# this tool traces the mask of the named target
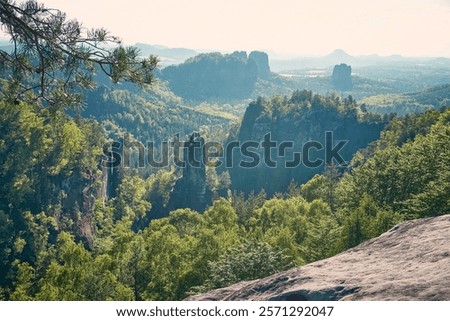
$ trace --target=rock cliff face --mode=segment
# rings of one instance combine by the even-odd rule
[[[229,287],[190,297],[187,300],[336,300],[450,300],[450,214],[437,217],[404,222],[379,237],[365,242],[356,247],[334,257],[313,263],[262,279],[238,283]]]
[[[332,77],[332,83],[334,88],[341,91],[346,91],[351,90],[353,86],[351,74],[352,70],[351,71],[351,66],[345,64],[341,64],[339,65],[335,65],[333,70]]]
[[[323,171],[326,158],[326,150],[327,142],[334,147],[341,142],[347,142],[340,150],[340,154],[346,162],[350,161],[354,153],[379,138],[379,134],[386,124],[381,122],[363,122],[358,120],[354,114],[347,114],[340,112],[336,109],[314,108],[305,108],[300,111],[292,111],[285,114],[274,116],[274,111],[266,108],[261,101],[250,104],[245,113],[238,134],[234,137],[230,137],[230,141],[238,141],[242,147],[248,141],[260,143],[258,147],[253,149],[259,156],[260,162],[255,166],[246,168],[240,165],[241,161],[249,160],[241,153],[233,153],[233,165],[229,170],[232,184],[231,189],[246,193],[254,192],[258,193],[262,188],[269,195],[286,190],[290,182],[294,180],[298,183],[303,183],[311,179],[314,175]],[[271,150],[271,160],[276,161],[276,166],[271,166],[266,160],[264,148],[261,143],[269,132],[271,140],[277,144]],[[307,155],[303,151],[312,141],[321,145],[310,149],[308,160],[322,160],[321,165],[313,166],[308,166],[304,160]],[[294,159],[293,152],[301,154],[301,163],[295,166],[287,166],[288,162]],[[280,151],[280,145],[287,142],[293,144],[293,148],[286,148],[283,155]],[[332,139],[327,139],[327,132],[332,133]]]

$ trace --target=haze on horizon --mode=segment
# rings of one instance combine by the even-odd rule
[[[389,55],[398,54],[406,56],[441,56],[450,57],[450,38],[445,36],[450,28],[450,0],[343,0],[339,1],[317,0],[272,0],[268,1],[248,0],[244,1],[234,0],[151,0],[129,0],[125,2],[105,0],[79,0],[75,1],[57,0],[41,0],[45,5],[65,11],[69,18],[76,18],[86,27],[105,27],[113,34],[122,38],[126,44],[144,43],[186,48],[225,51],[242,50],[263,50],[291,56],[318,56],[328,54],[339,47],[352,55],[366,55],[370,54]]]

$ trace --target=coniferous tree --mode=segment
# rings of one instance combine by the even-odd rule
[[[4,95],[13,100],[22,100],[26,98],[32,100],[38,100],[42,103],[67,107],[79,107],[82,101],[79,91],[80,86],[88,89],[93,86],[93,75],[98,68],[105,73],[115,82],[122,80],[131,81],[139,85],[152,83],[153,76],[152,72],[157,64],[157,59],[153,56],[143,59],[139,57],[139,49],[132,47],[124,47],[119,39],[111,35],[104,29],[86,29],[76,20],[68,20],[63,12],[46,7],[33,0],[17,3],[11,0],[0,0],[0,22],[3,28],[10,37],[12,46],[11,50],[0,50],[0,62],[2,66],[3,76],[8,75],[9,80],[2,84]],[[113,45],[112,50],[107,47]]]

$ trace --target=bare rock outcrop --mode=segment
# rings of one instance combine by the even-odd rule
[[[450,214],[437,217],[404,222],[378,237],[365,242],[336,256],[273,275],[263,279],[243,282],[203,294],[192,296],[186,300],[347,300],[450,300]]]

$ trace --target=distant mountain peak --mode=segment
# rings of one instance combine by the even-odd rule
[[[338,300],[386,300],[411,300],[422,301],[450,299],[448,269],[448,237],[450,230],[450,214],[437,217],[404,222],[378,237],[365,242],[336,256],[260,279],[246,281],[186,298],[186,300],[208,300],[212,301],[225,300],[262,300],[290,301],[294,300],[309,301]],[[372,284],[373,280],[377,280],[377,285]],[[435,273],[428,273],[432,268]],[[387,266],[391,268],[378,268]]]

